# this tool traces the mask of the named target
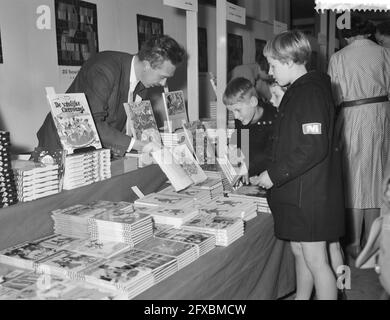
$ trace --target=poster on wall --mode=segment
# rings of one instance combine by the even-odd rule
[[[56,30],[57,42],[58,64],[61,66],[80,66],[92,55],[98,51],[97,15],[97,9],[96,4],[77,0],[55,0],[55,10]]]
[[[261,39],[255,39],[255,60],[258,62],[262,60],[264,58],[265,60],[265,57],[263,53],[263,50],[266,44],[266,41]]]
[[[0,63],[3,63],[3,57],[2,50],[1,35],[1,29],[0,32]]]
[[[234,34],[229,33],[228,36],[228,69],[227,71],[229,72],[235,67],[243,64],[243,40],[242,36]]]
[[[208,65],[207,46],[207,29],[205,28],[198,28],[198,54],[199,72],[208,72]]]
[[[163,19],[152,17],[137,14],[137,26],[138,42],[138,46],[139,50],[140,50],[143,43],[147,40],[156,35],[163,35]]]

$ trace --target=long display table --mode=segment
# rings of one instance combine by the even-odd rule
[[[293,257],[288,244],[275,238],[273,234],[273,220],[271,215],[260,215],[246,224],[245,235],[228,247],[218,247],[165,280],[139,295],[136,299],[243,299],[274,299],[282,297],[294,290],[295,280]],[[86,204],[92,201],[101,199],[112,201],[134,201],[135,196],[130,190],[131,186],[138,186],[145,195],[158,190],[166,183],[166,178],[158,166],[154,165],[120,175],[104,181],[30,202],[20,203],[0,210],[0,250],[24,241],[34,240],[53,233],[53,222],[50,216],[53,209],[65,208],[75,204]]]

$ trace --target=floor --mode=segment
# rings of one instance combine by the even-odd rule
[[[351,280],[350,284],[350,288],[345,290],[347,300],[380,300],[382,292],[382,288],[379,282],[378,277],[374,269],[359,269],[354,267],[354,260],[348,261],[348,265],[350,269]],[[295,293],[294,293],[284,298],[284,300],[293,300],[295,297]]]

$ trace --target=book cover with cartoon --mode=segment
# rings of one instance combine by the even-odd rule
[[[167,120],[168,125],[168,129],[170,133],[174,133],[178,129],[182,127],[182,124],[188,121],[188,118],[186,110],[184,95],[183,91],[179,91],[165,92],[162,93]]]
[[[66,150],[67,154],[73,154],[76,149],[91,147],[98,149],[102,148],[101,142],[87,101],[84,93],[71,93],[67,94],[50,94],[46,96],[50,105],[53,118],[63,149]]]

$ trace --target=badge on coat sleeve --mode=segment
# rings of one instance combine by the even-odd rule
[[[307,123],[302,125],[303,134],[315,134],[319,135],[322,134],[321,125],[321,123]]]

